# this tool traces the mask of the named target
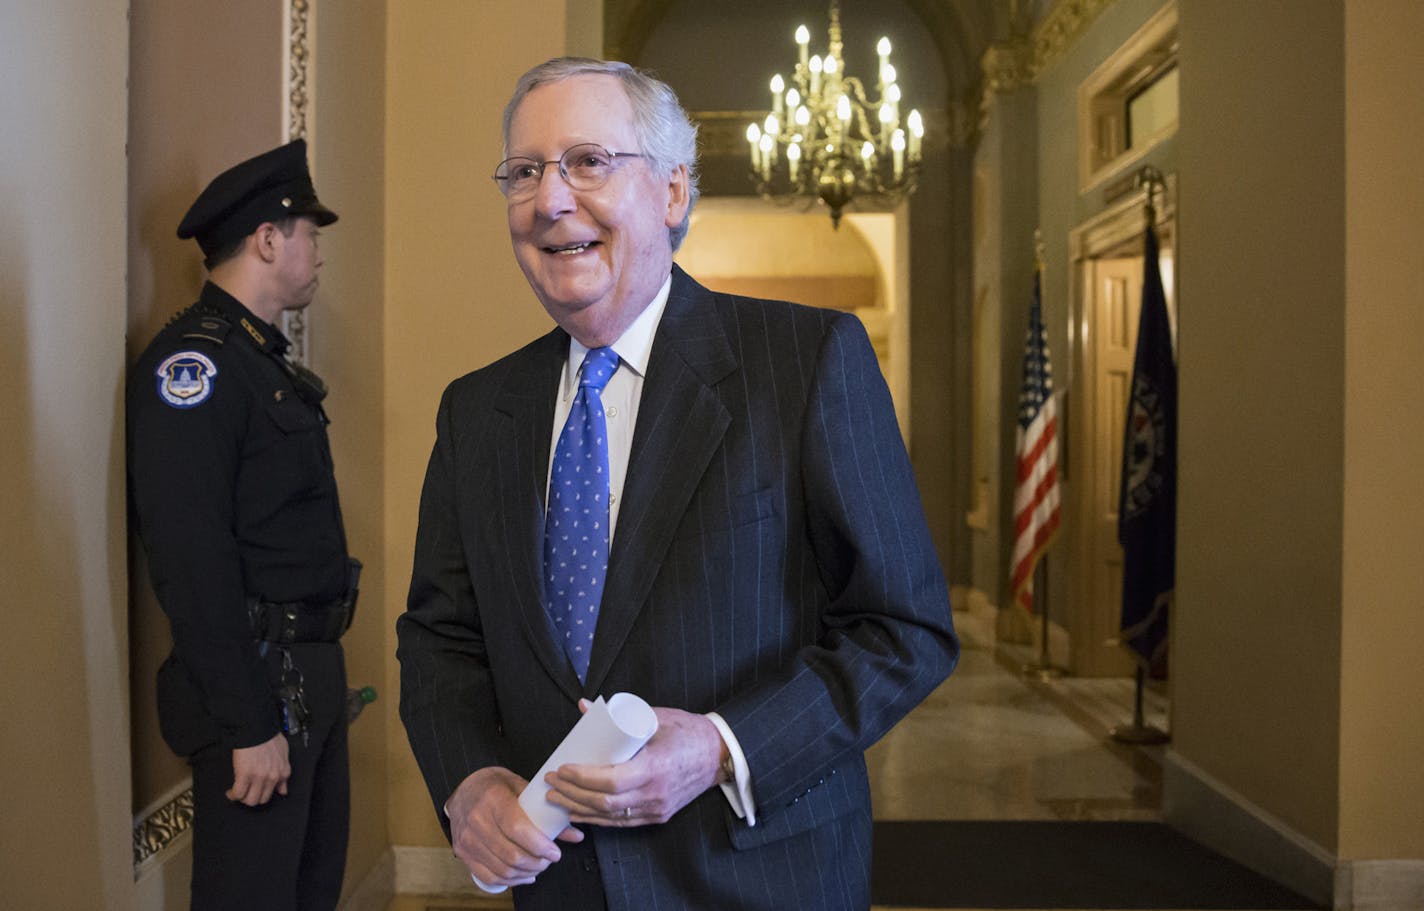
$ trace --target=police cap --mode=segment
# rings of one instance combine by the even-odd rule
[[[274,222],[292,216],[309,216],[322,226],[336,222],[338,215],[320,203],[316,195],[308,167],[305,140],[299,139],[238,164],[215,177],[193,203],[176,230],[179,238],[195,238],[206,256],[211,256],[230,243],[251,233],[264,222]]]

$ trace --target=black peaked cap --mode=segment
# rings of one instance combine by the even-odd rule
[[[264,222],[274,222],[292,216],[309,216],[322,226],[335,222],[338,216],[318,200],[309,172],[305,139],[299,139],[244,161],[221,173],[208,184],[186,213],[177,230],[179,239],[195,238],[205,255],[211,255],[233,241],[248,235]]]

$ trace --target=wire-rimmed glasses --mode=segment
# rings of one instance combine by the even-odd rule
[[[558,160],[541,162],[527,157],[513,157],[500,162],[492,177],[508,199],[518,202],[535,194],[548,164],[557,164],[560,176],[574,189],[584,191],[597,189],[603,185],[614,170],[616,159],[643,157],[641,153],[611,151],[596,143],[584,143],[568,148]]]

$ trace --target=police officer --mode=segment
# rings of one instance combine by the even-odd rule
[[[304,140],[297,140],[234,166],[214,179],[195,201],[178,228],[179,238],[197,238],[210,274],[197,302],[177,315],[153,340],[130,373],[127,394],[129,465],[132,499],[155,590],[172,629],[173,650],[158,672],[159,716],[164,739],[192,766],[194,799],[192,908],[291,911],[334,908],[341,889],[348,833],[349,785],[343,654],[338,640],[351,622],[359,564],[348,557],[322,403],[326,389],[317,376],[286,358],[290,343],[275,326],[282,312],[306,308],[316,292],[320,267],[319,229],[338,220],[317,198],[308,170]]]

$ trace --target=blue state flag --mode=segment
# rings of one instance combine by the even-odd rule
[[[1146,670],[1163,669],[1166,655],[1169,609],[1175,585],[1176,456],[1177,448],[1177,376],[1155,232],[1149,224],[1146,234],[1143,291],[1130,397],[1124,434],[1117,536],[1124,552],[1122,609],[1120,638]]]

